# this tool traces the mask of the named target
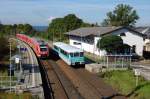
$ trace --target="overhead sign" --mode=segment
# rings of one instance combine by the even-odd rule
[[[19,64],[19,60],[21,60],[19,58],[15,58],[15,63],[18,64]]]
[[[21,51],[27,51],[27,48],[20,48]]]

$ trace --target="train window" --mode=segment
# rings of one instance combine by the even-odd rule
[[[47,45],[43,44],[41,45],[39,46],[41,47],[45,47]]]
[[[120,36],[126,36],[126,34],[125,33],[121,33]]]
[[[58,47],[56,46],[53,47],[57,50],[58,50]]]
[[[81,43],[77,42],[73,42],[74,45],[81,45]]]
[[[70,56],[73,57],[73,53],[70,53]]]
[[[40,48],[40,51],[47,51],[47,48]]]
[[[83,57],[83,52],[80,52],[80,57]]]
[[[66,57],[67,54],[64,50],[64,54]]]
[[[68,57],[68,53],[64,51],[64,55]]]
[[[80,55],[80,53],[74,53],[74,57],[79,57]]]
[[[60,52],[63,54],[64,52],[61,48]]]

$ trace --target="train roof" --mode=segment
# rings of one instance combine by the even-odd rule
[[[40,45],[46,45],[48,44],[44,41],[38,38],[31,38],[38,43]]]
[[[69,53],[78,52],[83,52],[83,50],[75,47],[68,44],[66,44],[61,42],[57,42],[52,44],[60,48]]]

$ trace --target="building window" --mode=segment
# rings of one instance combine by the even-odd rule
[[[74,53],[74,57],[79,57],[80,55],[80,53],[76,52],[78,53]]]
[[[74,45],[81,45],[81,43],[77,42],[73,42]]]
[[[126,34],[125,33],[121,33],[120,36],[126,36]]]
[[[136,45],[133,45],[132,48],[132,53],[136,53]]]

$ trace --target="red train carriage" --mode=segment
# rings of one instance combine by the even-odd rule
[[[45,58],[49,56],[49,48],[48,44],[43,41],[39,39],[32,38],[26,35],[22,34],[16,34],[16,37],[21,40],[25,42],[30,45],[30,48],[31,46],[38,57],[42,57]]]

